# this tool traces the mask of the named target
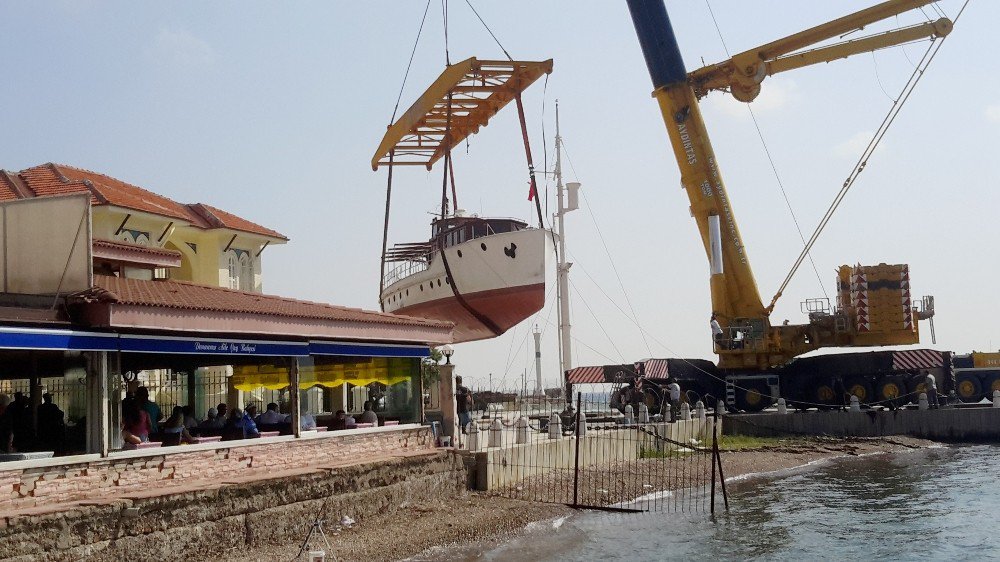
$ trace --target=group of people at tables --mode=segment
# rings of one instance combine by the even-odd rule
[[[169,417],[164,420],[160,407],[149,399],[148,389],[140,386],[134,395],[130,395],[122,401],[122,437],[126,448],[140,448],[143,443],[159,442],[165,445],[175,445],[213,440],[236,440],[291,433],[291,415],[279,413],[278,403],[269,403],[263,413],[258,414],[256,404],[251,403],[244,409],[230,408],[224,403],[209,409],[204,420],[196,419],[193,406],[173,406]],[[343,410],[338,410],[328,426],[318,427],[315,417],[306,411],[300,414],[300,430],[337,430],[378,425],[378,417],[371,402],[364,402],[364,410],[357,419]]]

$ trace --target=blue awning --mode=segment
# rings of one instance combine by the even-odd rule
[[[190,338],[163,336],[129,335],[122,334],[120,338],[120,352],[149,353],[219,355],[250,356],[308,356],[310,346],[304,342],[245,340],[233,338],[218,339],[212,338]]]
[[[101,333],[48,329],[1,327],[0,332],[0,349],[43,350],[112,351],[118,351],[118,335]]]

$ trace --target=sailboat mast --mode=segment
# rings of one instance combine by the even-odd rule
[[[564,214],[570,210],[566,208],[561,161],[562,138],[560,134],[558,101],[556,101],[556,129],[555,146],[556,150],[555,171],[558,207],[557,222],[559,244],[557,272],[557,297],[559,305],[560,372],[563,373],[572,368],[571,343],[571,329],[569,303],[568,278],[569,269],[572,264],[566,261],[566,241],[564,223]]]

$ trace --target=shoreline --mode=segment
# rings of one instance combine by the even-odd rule
[[[481,492],[467,492],[450,501],[414,504],[403,503],[393,512],[365,519],[347,527],[334,524],[325,529],[330,548],[319,542],[313,545],[323,547],[329,560],[404,560],[413,561],[475,558],[479,554],[527,532],[534,526],[570,517],[579,511],[563,504],[548,504],[489,495]],[[834,438],[818,437],[779,439],[766,446],[722,451],[721,456],[727,484],[738,484],[760,478],[770,478],[798,470],[810,470],[821,464],[843,458],[899,453],[939,446],[936,442],[902,436],[880,438]],[[225,555],[289,561],[297,554],[305,533],[300,537],[291,537],[284,545],[262,545],[229,551]]]

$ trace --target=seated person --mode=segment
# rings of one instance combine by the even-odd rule
[[[348,412],[345,416],[345,428],[350,429],[357,427],[357,422],[353,415]]]
[[[301,430],[312,430],[316,429],[316,421],[314,417],[307,411],[302,411],[300,414],[300,426]]]
[[[122,402],[122,436],[127,448],[128,444],[133,446],[149,441],[149,436],[151,429],[150,417],[135,398],[129,397]]]
[[[286,416],[278,412],[278,405],[272,402],[267,405],[266,411],[259,416],[256,421],[258,425],[269,425],[282,423],[286,421]]]
[[[331,430],[341,430],[346,429],[346,412],[343,410],[337,410],[331,422],[330,427]]]
[[[208,410],[206,419],[199,425],[200,428],[205,429],[222,429],[225,425],[225,421],[224,416],[219,416],[217,409],[213,407]]]
[[[195,441],[187,430],[184,423],[184,417],[183,407],[179,406],[174,406],[171,415],[160,428],[162,433],[170,435],[177,435],[177,439],[176,444],[185,443],[194,443]]]
[[[184,426],[189,429],[197,428],[199,425],[199,421],[195,418],[194,413],[194,406],[188,405],[183,407]]]
[[[364,410],[360,417],[358,421],[360,423],[371,423],[375,426],[379,425],[378,424],[378,419],[377,415],[373,410],[373,405],[371,401],[366,401],[364,404]]]
[[[244,430],[244,438],[255,438],[260,437],[259,431],[255,422],[254,419],[257,413],[257,409],[256,405],[251,403],[251,404],[247,406],[242,420],[242,426]]]

